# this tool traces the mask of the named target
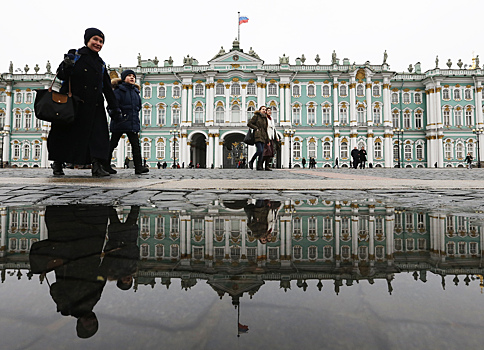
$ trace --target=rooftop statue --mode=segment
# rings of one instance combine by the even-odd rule
[[[412,64],[409,64],[408,70],[411,74],[413,70],[413,68]]]
[[[335,64],[337,64],[337,56],[335,50],[334,50],[332,54],[332,62],[333,66]]]
[[[301,57],[301,62],[304,64],[306,60],[305,56],[304,55],[303,53]]]
[[[51,70],[51,65],[49,60],[48,59],[46,66],[47,71],[45,72],[49,74],[52,73]]]
[[[289,57],[286,57],[284,53],[283,56],[279,58],[280,65],[281,64],[289,64]]]
[[[35,73],[37,74],[40,69],[40,68],[37,63],[36,66],[34,68]]]
[[[315,58],[316,63],[319,64],[320,60],[319,54],[317,54]]]
[[[25,73],[27,74],[30,68],[29,67],[27,63],[24,68]]]
[[[388,55],[386,50],[384,51],[383,64],[386,64],[387,62]]]
[[[449,58],[447,63],[446,63],[449,69],[451,68],[452,64],[451,58],[450,60]]]
[[[436,67],[434,68],[438,68],[439,63],[438,54],[436,57],[435,64],[436,62]]]
[[[11,62],[10,60],[9,69],[9,73],[12,74],[14,69],[13,66],[12,60]]]
[[[139,52],[137,58],[138,64],[136,65],[141,66],[141,55]]]
[[[457,63],[457,65],[459,66],[459,70],[460,68],[461,70],[463,63],[460,58]]]

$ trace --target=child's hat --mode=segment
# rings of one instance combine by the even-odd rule
[[[136,75],[134,71],[127,69],[129,70],[125,70],[121,73],[121,77],[122,81],[125,81],[125,79],[129,74],[133,74],[135,77],[136,79]]]

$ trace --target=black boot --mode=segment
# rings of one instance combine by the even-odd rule
[[[117,171],[111,167],[111,165],[109,161],[105,161],[103,167],[103,169],[109,173],[110,174],[117,174]]]
[[[257,161],[257,170],[263,170],[263,160],[259,159]]]
[[[94,177],[98,177],[109,176],[110,174],[106,171],[103,169],[101,160],[96,158],[93,158],[92,163],[92,176]]]
[[[252,160],[250,161],[249,162],[249,167],[252,171],[253,168],[253,165],[254,161]]]
[[[135,166],[135,174],[140,175],[140,174],[144,174],[149,172],[149,168],[141,165],[142,166]]]
[[[53,173],[53,175],[58,176],[60,176],[65,175],[63,171],[63,163],[58,161],[54,161],[52,165]]]
[[[270,169],[270,157],[264,157],[264,160],[263,161],[265,165],[264,169],[267,171],[272,171],[272,169]]]

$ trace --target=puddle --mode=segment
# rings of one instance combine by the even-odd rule
[[[83,348],[132,348],[213,349],[239,347],[291,349],[298,347],[309,349],[334,348],[394,348],[479,347],[484,318],[477,305],[483,302],[483,244],[480,214],[470,210],[453,215],[438,208],[425,209],[372,199],[350,200],[326,200],[316,193],[298,199],[296,193],[281,199],[276,194],[240,193],[231,198],[226,194],[211,194],[188,197],[192,203],[177,195],[163,205],[141,206],[72,205],[58,206],[15,206],[1,208],[1,294],[0,321],[3,346],[8,349]]]

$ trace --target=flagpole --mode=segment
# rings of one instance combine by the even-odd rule
[[[238,39],[240,45],[240,12],[238,12]]]
[[[238,312],[237,321],[237,337],[240,337],[239,327],[240,321],[240,303],[238,309],[237,307]],[[240,26],[239,27],[240,29]]]

